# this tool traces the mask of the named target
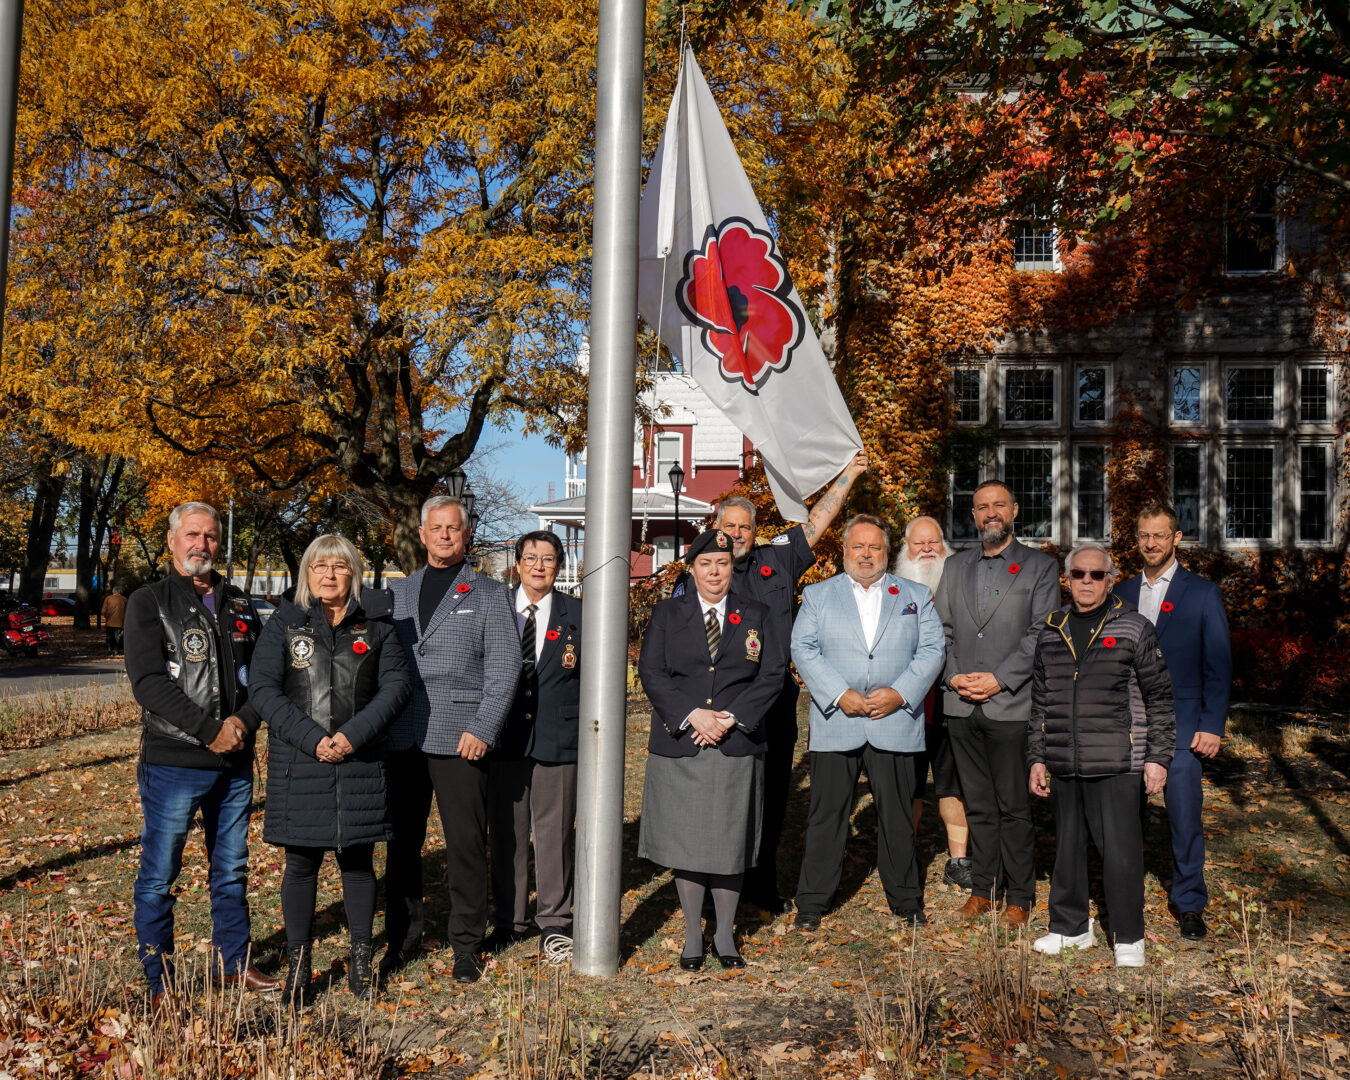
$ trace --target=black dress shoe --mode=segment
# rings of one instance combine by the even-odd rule
[[[701,953],[694,956],[689,956],[681,955],[679,959],[679,966],[683,971],[692,972],[698,971],[702,968],[706,954]]]
[[[799,930],[810,932],[819,929],[821,919],[820,915],[808,912],[798,911],[794,918],[794,927]]]
[[[386,983],[390,977],[407,965],[416,951],[415,946],[406,951],[397,949],[391,946],[386,949],[377,966],[377,980],[382,985]]]
[[[922,909],[904,910],[892,909],[892,914],[896,917],[910,926],[917,927],[927,926],[928,922],[925,914]]]
[[[790,910],[791,904],[787,899],[779,895],[761,895],[747,897],[747,901],[752,905],[768,912],[772,915],[780,915]]]
[[[1196,941],[1204,939],[1207,934],[1207,926],[1200,911],[1183,912],[1179,917],[1180,934],[1183,939]]]
[[[471,952],[455,953],[453,962],[452,975],[455,982],[467,984],[474,983],[480,978],[482,971],[477,956]]]
[[[718,962],[723,969],[731,970],[736,969],[744,969],[746,965],[744,960],[739,953],[733,952],[725,954],[715,951],[714,954]]]

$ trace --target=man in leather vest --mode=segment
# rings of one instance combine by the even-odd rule
[[[172,954],[174,950],[174,886],[190,824],[200,808],[205,833],[213,929],[212,943],[227,983],[242,982],[248,989],[279,990],[282,980],[267,977],[249,964],[250,922],[247,895],[247,835],[252,797],[253,741],[260,718],[247,702],[248,666],[261,625],[250,598],[212,570],[221,536],[220,516],[210,505],[189,501],[170,514],[167,543],[174,563],[165,578],[137,590],[128,601],[125,630],[126,669],[134,694],[144,713],[138,781],[144,821],[139,870],[134,890],[134,918],[139,954],[157,1007],[172,1000]]]

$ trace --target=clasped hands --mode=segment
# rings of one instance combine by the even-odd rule
[[[949,681],[950,687],[957,692],[962,699],[978,704],[984,703],[1000,692],[1002,688],[994,675],[986,671],[953,675]]]
[[[237,716],[232,715],[225,718],[217,735],[206,747],[212,752],[223,755],[231,753],[240,749],[245,745],[248,733],[243,721]]]
[[[338,764],[354,752],[351,744],[343,734],[340,732],[332,736],[327,736],[319,741],[314,755],[321,761],[330,764]]]
[[[871,692],[865,697],[858,691],[850,689],[841,696],[837,705],[847,716],[863,716],[873,719],[879,719],[898,711],[904,704],[903,696],[891,687],[882,687]]]
[[[688,722],[694,733],[692,737],[697,746],[716,746],[736,724],[731,714],[727,711],[702,708],[693,711],[688,718]]]

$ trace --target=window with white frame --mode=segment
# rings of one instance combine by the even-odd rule
[[[1015,523],[1018,536],[1048,539],[1055,534],[1055,453],[1051,446],[1003,446],[1003,479],[1010,488],[1020,509]]]
[[[1048,207],[1037,204],[1029,204],[1023,215],[1013,220],[1011,226],[1015,269],[1021,271],[1053,271],[1056,267],[1056,236],[1053,219]]]
[[[1282,223],[1276,212],[1276,196],[1274,188],[1266,188],[1245,201],[1230,201],[1225,214],[1225,272],[1231,275],[1270,273],[1278,269],[1283,261],[1282,241],[1283,235]]]
[[[952,383],[954,406],[954,418],[957,422],[968,423],[979,423],[983,421],[983,397],[984,369],[974,367],[960,367],[953,370]]]
[[[1298,537],[1301,542],[1324,543],[1331,540],[1332,524],[1333,471],[1334,465],[1333,449],[1330,444],[1302,444],[1299,448],[1299,502]]]
[[[1224,448],[1224,497],[1225,537],[1230,540],[1275,540],[1275,519],[1277,472],[1276,449],[1271,446],[1230,445]]]
[[[661,433],[656,436],[655,452],[655,471],[653,477],[654,484],[669,483],[669,473],[672,466],[678,462],[682,465],[683,451],[683,436],[679,433]]]
[[[972,540],[976,538],[976,531],[972,514],[974,494],[980,479],[978,466],[971,465],[952,470],[951,477],[949,536],[953,541]]]
[[[1197,424],[1203,422],[1204,386],[1204,368],[1194,365],[1177,365],[1172,368],[1171,391],[1171,416],[1173,424]]]
[[[1311,366],[1299,368],[1299,419],[1306,423],[1324,423],[1331,420],[1331,370],[1325,366]]]
[[[1224,399],[1225,419],[1230,422],[1257,422],[1274,423],[1277,413],[1277,369],[1273,366],[1234,365],[1226,368],[1224,374]]]
[[[1048,367],[1018,367],[1010,366],[1003,369],[1003,381],[1004,423],[1055,423],[1057,410],[1056,368]]]
[[[1102,445],[1080,445],[1075,448],[1075,538],[1081,540],[1101,540],[1109,537],[1108,491],[1106,466],[1108,449]]]
[[[1100,424],[1108,421],[1108,383],[1109,369],[1104,365],[1079,365],[1077,372],[1075,415],[1077,422],[1084,424]]]
[[[1178,517],[1178,527],[1185,540],[1200,541],[1203,492],[1202,473],[1203,468],[1202,447],[1197,444],[1180,444],[1172,447],[1171,474],[1171,500]]]
[[[657,571],[674,560],[675,540],[673,534],[669,536],[655,538],[654,543],[653,571]]]

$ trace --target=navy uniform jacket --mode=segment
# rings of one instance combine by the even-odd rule
[[[1178,747],[1188,747],[1197,730],[1220,736],[1224,734],[1232,677],[1231,644],[1220,586],[1190,572],[1178,565],[1164,598],[1164,608],[1159,613],[1155,629],[1173,685]],[[1137,607],[1140,595],[1140,576],[1136,576],[1116,586],[1114,593]]]
[[[765,752],[764,715],[782,690],[789,640],[784,634],[772,634],[768,608],[757,602],[729,594],[717,657],[710,661],[702,606],[693,585],[683,595],[658,603],[643,638],[639,666],[642,683],[653,708],[649,751],[664,757],[697,756],[700,748],[693,742],[693,727],[681,728],[690,712],[699,707],[731,712],[738,723],[717,748],[729,756],[749,756]]]
[[[549,622],[537,624],[537,634],[543,637],[543,648],[532,677],[523,673],[495,756],[502,758],[526,758],[553,763],[576,762],[578,758],[579,691],[581,668],[582,601],[553,589]],[[511,607],[515,611],[518,588],[512,590]]]

